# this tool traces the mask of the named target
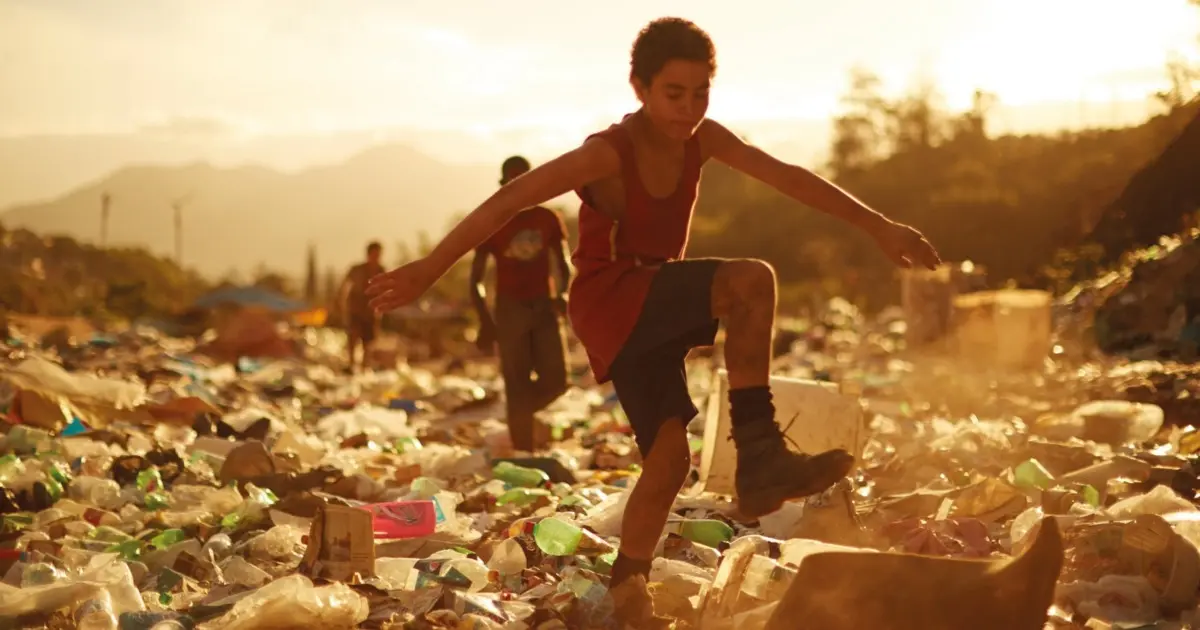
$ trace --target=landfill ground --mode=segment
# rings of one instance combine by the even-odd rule
[[[393,628],[620,628],[607,586],[627,494],[638,480],[638,453],[611,388],[579,385],[539,416],[539,452],[511,453],[495,363],[472,361],[346,374],[339,333],[321,329],[296,330],[297,358],[220,363],[196,352],[196,343],[140,328],[113,334],[33,335],[14,324],[0,352],[0,514],[0,628],[160,629]],[[941,347],[906,348],[904,321],[895,310],[867,319],[845,302],[835,301],[814,321],[789,323],[774,369],[779,420],[800,443],[846,444],[862,454],[853,475],[827,492],[752,522],[741,520],[728,494],[731,445],[719,437],[721,378],[713,357],[695,357],[688,366],[700,417],[690,425],[695,469],[674,510],[649,575],[655,614],[684,629],[1190,628],[1200,612],[1200,511],[1194,502],[1198,481],[1200,368],[1191,363],[1107,358],[1079,349],[1061,332],[1037,365],[1001,370]],[[666,627],[646,618],[628,627]]]

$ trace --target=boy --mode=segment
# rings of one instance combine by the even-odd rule
[[[566,312],[563,291],[571,279],[565,253],[566,232],[561,217],[553,211],[540,206],[533,206],[521,212],[476,250],[470,277],[471,298],[480,320],[479,348],[489,353],[494,343],[498,346],[505,385],[509,432],[514,449],[525,451],[534,451],[534,414],[547,406],[567,390],[565,343],[560,318]],[[489,312],[482,285],[489,255],[496,258],[495,317]],[[502,164],[502,186],[531,170],[529,162],[523,157],[513,156]],[[550,259],[561,274],[561,284],[556,285]],[[531,380],[531,373],[537,373],[537,381]]]
[[[367,283],[370,278],[383,271],[381,261],[382,245],[378,242],[370,242],[366,250],[367,258],[366,262],[353,266],[344,279],[339,291],[338,304],[343,325],[347,334],[349,369],[352,373],[357,366],[365,369],[369,363],[370,349],[378,330],[378,317],[368,304]],[[356,350],[360,344],[362,348],[361,363],[356,362]]]
[[[688,394],[683,361],[690,347],[712,344],[718,319],[726,324],[726,365],[729,375],[732,434],[737,450],[736,492],[741,513],[755,518],[777,510],[784,501],[820,493],[845,477],[855,458],[840,450],[811,455],[790,452],[776,423],[768,382],[777,286],[772,268],[760,260],[682,260],[702,166],[711,157],[758,179],[814,209],[840,217],[866,231],[897,265],[934,267],[941,262],[933,247],[913,228],[890,221],[826,180],[800,167],[787,164],[750,145],[705,115],[717,61],[710,37],[693,22],[666,17],[645,26],[632,47],[630,80],[642,108],[574,149],[504,186],[455,227],[429,256],[372,279],[368,292],[377,311],[389,310],[415,300],[458,260],[522,209],[575,189],[581,198],[580,243],[572,258],[578,273],[571,287],[570,319],[600,382],[611,379],[643,453],[643,471],[625,510],[620,551],[612,572],[613,595],[624,615],[644,614],[649,604],[645,586],[652,554],[676,495],[690,470],[686,425],[697,413]]]

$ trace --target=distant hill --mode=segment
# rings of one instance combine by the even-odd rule
[[[287,273],[302,273],[308,244],[316,243],[320,267],[342,267],[358,259],[367,240],[378,239],[390,250],[396,242],[409,241],[421,230],[440,235],[452,217],[475,206],[496,188],[494,168],[445,164],[403,145],[384,145],[364,151],[337,165],[312,168],[289,174],[261,167],[218,168],[202,163],[185,166],[132,166],[44,203],[22,205],[0,212],[0,222],[10,228],[26,228],[42,234],[63,234],[91,243],[99,240],[101,196],[106,191],[113,196],[108,230],[110,246],[142,246],[154,253],[170,256],[174,253],[173,201],[191,194],[183,209],[183,264],[211,277],[236,269],[246,274],[262,264]]]

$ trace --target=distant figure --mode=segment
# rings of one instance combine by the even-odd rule
[[[352,267],[346,276],[339,291],[339,304],[341,321],[347,333],[349,369],[353,372],[357,366],[363,368],[367,367],[371,344],[377,336],[379,317],[369,306],[365,288],[368,280],[375,275],[382,272],[383,268],[380,262],[382,247],[379,242],[371,242],[367,247],[367,261]],[[362,350],[361,362],[356,361],[356,349],[361,344]]]
[[[476,249],[470,276],[470,293],[481,322],[478,346],[489,354],[494,344],[498,346],[505,385],[509,432],[515,449],[527,451],[534,450],[534,414],[549,405],[567,389],[566,358],[562,322],[566,309],[564,289],[569,282],[570,270],[565,252],[566,231],[561,218],[556,212],[540,206],[533,206],[518,213],[502,228]],[[497,270],[494,315],[488,310],[483,282],[489,256],[497,258]],[[529,171],[531,167],[525,157],[513,156],[502,164],[502,186]],[[559,283],[555,282],[551,260],[560,273]]]

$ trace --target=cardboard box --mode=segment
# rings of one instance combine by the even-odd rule
[[[328,504],[320,508],[312,523],[308,539],[308,546],[300,565],[300,571],[312,578],[320,578],[350,583],[356,574],[363,578],[374,576],[375,553],[372,513],[362,509]]]

